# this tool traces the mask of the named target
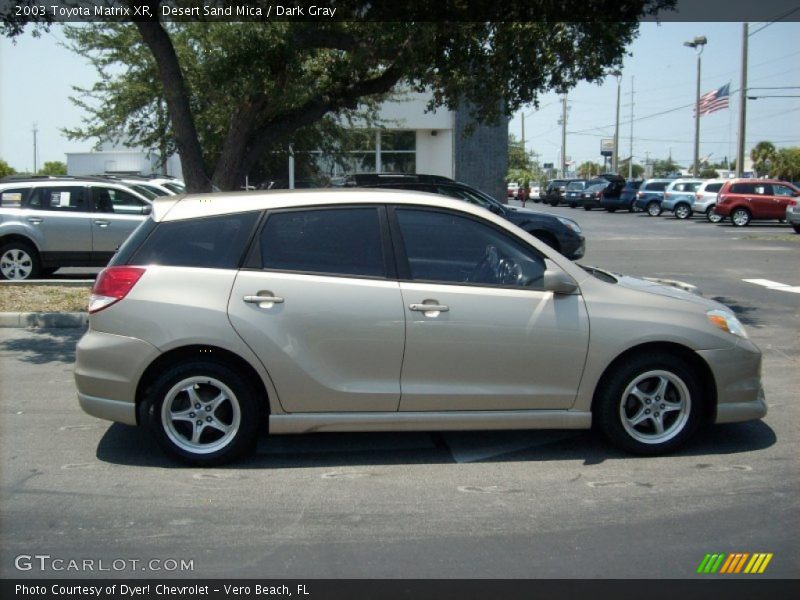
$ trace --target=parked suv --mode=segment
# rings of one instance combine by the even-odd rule
[[[366,186],[387,189],[401,189],[432,193],[463,200],[471,204],[485,208],[517,225],[567,257],[576,260],[585,256],[585,239],[578,223],[571,219],[546,213],[504,205],[480,190],[459,182],[442,182],[440,183],[401,183]]]
[[[726,180],[722,179],[711,179],[703,182],[698,188],[695,193],[695,198],[692,207],[693,213],[699,213],[704,214],[707,220],[712,223],[719,223],[723,218],[714,211],[719,192]]]
[[[675,179],[665,190],[663,199],[660,206],[662,211],[673,212],[676,218],[683,220],[691,217],[693,213],[692,206],[695,200],[695,192],[705,180],[699,179],[684,179]]]
[[[565,192],[567,185],[573,181],[581,181],[580,179],[576,179],[555,179],[549,181],[546,187],[543,201],[554,207],[565,200]]]
[[[63,266],[104,266],[119,246],[142,221],[151,209],[148,199],[123,185],[109,182],[74,179],[18,179],[0,184],[0,278],[23,280],[49,274]]]
[[[614,444],[634,453],[655,454],[679,449],[705,421],[721,423],[757,419],[767,414],[760,376],[761,354],[728,307],[677,288],[578,266],[503,218],[466,203],[407,191],[348,190],[192,195],[157,199],[151,217],[127,240],[93,286],[88,330],[77,345],[75,375],[79,401],[85,411],[100,418],[147,427],[166,451],[195,465],[225,463],[253,448],[258,434],[346,431],[572,428],[598,427]]]
[[[786,208],[797,204],[800,191],[790,183],[776,180],[746,179],[735,179],[725,183],[720,190],[715,212],[722,217],[730,217],[734,226],[746,226],[754,219],[776,219],[782,221],[786,218]]]
[[[663,199],[664,192],[667,186],[675,179],[648,179],[641,184],[634,205],[635,210],[645,211],[651,216],[657,216],[661,214],[661,209],[660,204]]]
[[[637,181],[627,181],[620,191],[619,195],[613,195],[603,196],[600,201],[600,206],[608,212],[614,212],[618,209],[628,210],[630,213],[634,209],[633,205],[639,189],[643,182],[639,180]]]

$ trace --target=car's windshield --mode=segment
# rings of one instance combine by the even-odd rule
[[[585,191],[595,193],[593,192],[598,192],[603,190],[608,186],[608,182],[604,182],[600,183],[595,183],[587,187]]]

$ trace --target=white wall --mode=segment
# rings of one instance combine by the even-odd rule
[[[102,152],[77,153],[67,153],[67,171],[68,175],[80,176],[100,174],[107,172],[134,172],[148,173],[153,171],[155,159],[150,161],[144,153],[132,151],[118,151]]]
[[[439,130],[424,129],[416,131],[416,167],[417,173],[439,175],[454,178],[453,144],[453,133],[452,129]],[[436,131],[437,135],[431,135],[431,131]]]
[[[453,112],[445,109],[440,109],[433,112],[425,112],[427,102],[431,97],[427,94],[412,92],[406,92],[394,99],[386,102],[382,105],[379,111],[380,118],[391,122],[385,124],[387,129],[441,129],[452,130],[454,126]]]

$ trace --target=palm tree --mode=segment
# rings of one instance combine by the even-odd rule
[[[753,162],[753,167],[757,175],[764,175],[768,174],[770,164],[774,163],[777,153],[775,145],[768,141],[761,141],[753,147],[749,156]]]

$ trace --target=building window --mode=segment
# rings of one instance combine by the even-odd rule
[[[412,130],[353,130],[347,143],[349,147],[347,165],[343,170],[339,167],[333,167],[333,175],[339,175],[350,173],[416,173],[416,132]]]

